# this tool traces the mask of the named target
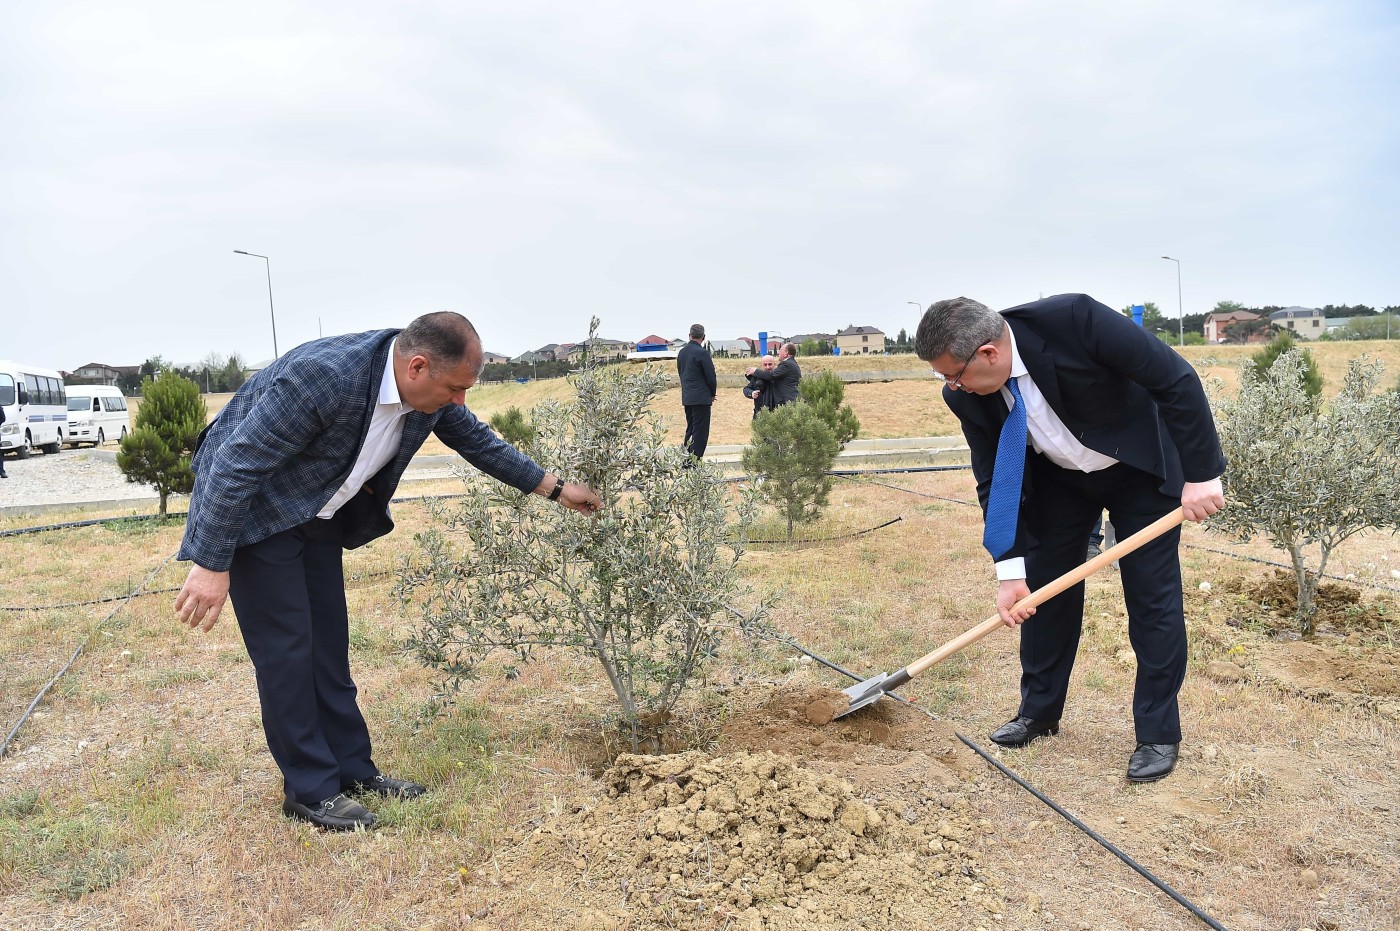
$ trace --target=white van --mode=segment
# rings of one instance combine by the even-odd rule
[[[57,371],[10,361],[0,361],[0,405],[4,408],[5,422],[0,427],[0,454],[14,451],[20,459],[27,458],[35,448],[41,448],[47,453],[58,453],[62,448],[67,421],[67,415],[62,375]]]
[[[119,443],[127,435],[129,428],[129,416],[127,400],[118,387],[105,385],[70,385],[65,388],[67,399],[67,445],[75,447],[84,442],[100,447],[109,439]]]

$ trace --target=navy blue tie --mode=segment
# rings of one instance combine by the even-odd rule
[[[1013,547],[1015,543],[1026,454],[1027,420],[1025,408],[1015,377],[1011,377],[1006,384],[1015,401],[1002,428],[998,445],[984,527],[984,545],[994,560],[998,560]]]

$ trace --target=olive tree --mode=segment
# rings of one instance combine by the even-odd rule
[[[1245,541],[1260,534],[1288,552],[1298,587],[1297,620],[1304,635],[1312,635],[1316,587],[1336,546],[1356,533],[1373,528],[1400,529],[1400,396],[1375,390],[1383,372],[1381,364],[1361,358],[1352,362],[1339,395],[1327,405],[1307,390],[1307,362],[1298,350],[1286,352],[1261,374],[1250,364],[1242,365],[1240,390],[1235,397],[1216,399],[1221,441],[1229,465],[1223,480],[1227,507],[1209,520],[1208,529],[1234,534]]]
[[[458,505],[434,507],[434,529],[419,535],[420,553],[401,568],[397,593],[421,606],[421,628],[409,644],[423,663],[441,672],[449,688],[475,676],[480,663],[497,650],[511,651],[520,662],[530,661],[540,647],[580,650],[597,661],[619,701],[619,724],[635,748],[659,749],[659,730],[731,618],[730,605],[748,596],[737,571],[756,506],[751,492],[731,490],[715,467],[694,462],[679,447],[664,445],[664,429],[649,405],[668,384],[667,375],[648,365],[638,372],[587,365],[571,378],[577,395],[571,402],[549,401],[533,409],[532,455],[550,471],[591,485],[605,501],[599,516],[590,519],[472,472],[464,472],[465,492]],[[737,622],[750,633],[762,633],[769,603],[761,601]]]
[[[759,477],[761,490],[765,498],[775,504],[787,523],[787,538],[791,541],[795,524],[815,520],[827,503],[834,481],[829,472],[840,449],[840,443],[830,424],[807,402],[801,400],[761,412],[753,421],[751,443],[743,450],[742,461],[745,471]]]
[[[142,399],[132,430],[121,442],[116,461],[128,482],[148,484],[159,493],[159,515],[167,514],[168,496],[172,493],[187,494],[193,489],[194,479],[191,463],[196,442],[207,421],[207,408],[197,385],[192,381],[167,369],[154,378],[148,376],[141,384]]]

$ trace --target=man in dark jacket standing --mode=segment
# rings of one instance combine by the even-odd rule
[[[776,405],[773,400],[773,393],[764,382],[757,378],[750,376],[746,385],[743,390],[743,394],[754,402],[753,420],[763,411],[775,409]],[[771,371],[776,365],[776,359],[770,355],[764,355],[761,360],[760,367],[762,371]]]
[[[702,459],[707,446],[710,427],[711,409],[717,394],[717,379],[711,356],[704,348],[705,328],[699,324],[693,324],[689,331],[690,341],[678,352],[677,365],[686,420],[684,447],[697,459]]]
[[[793,402],[799,399],[800,368],[795,360],[796,352],[796,345],[790,342],[782,345],[778,358],[778,364],[770,370],[755,368],[747,370],[746,375],[751,379],[756,379],[762,383],[765,393],[771,392],[771,403],[774,407]]]

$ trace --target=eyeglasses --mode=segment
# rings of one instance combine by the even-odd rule
[[[981,346],[977,346],[972,352],[964,361],[962,366],[956,375],[949,377],[935,371],[934,374],[945,381],[949,386],[956,390],[962,388],[962,378],[971,361],[974,359]]]

